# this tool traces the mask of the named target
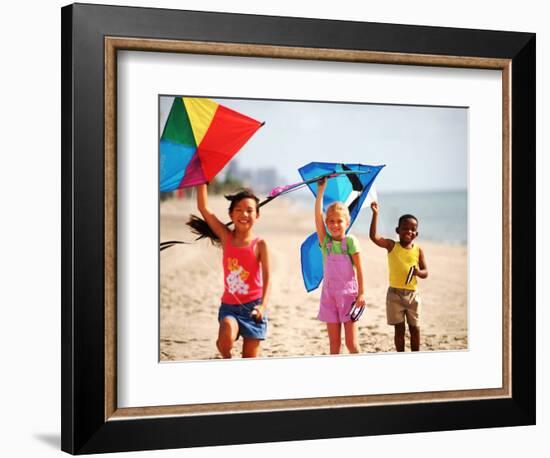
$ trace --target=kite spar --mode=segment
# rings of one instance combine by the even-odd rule
[[[354,171],[340,170],[342,171],[324,173],[318,176],[292,184],[277,187],[273,188],[267,198],[262,201],[258,204],[258,209],[280,196],[297,190],[305,186],[316,182],[324,178],[333,178],[338,176],[347,174],[352,175],[367,173],[367,171]],[[170,247],[176,244],[185,244],[193,242],[171,241],[166,241],[160,243],[160,251]],[[197,241],[205,237],[203,234],[193,241]],[[233,222],[227,222],[226,226],[230,227]],[[353,180],[355,179],[350,177],[349,179]]]
[[[278,197],[308,186],[316,196],[316,183],[323,178],[332,178],[328,183],[324,199],[324,209],[334,201],[348,202],[352,224],[378,173],[385,166],[372,166],[357,164],[350,165],[333,163],[312,162],[300,168],[299,172],[304,179],[299,182],[283,186],[276,187],[270,192],[269,196],[258,204],[258,209]],[[319,276],[319,270],[304,259],[310,251],[316,260],[320,252],[316,254],[314,233],[302,244],[302,270],[306,287],[310,291],[316,288],[322,279],[322,269]],[[160,251],[177,244],[185,244],[194,242],[170,241],[160,243]],[[201,240],[205,236],[199,236],[195,241]],[[231,226],[232,222],[227,222],[226,226]],[[318,278],[318,283],[314,286]]]

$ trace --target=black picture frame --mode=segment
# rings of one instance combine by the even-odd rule
[[[327,438],[524,425],[535,424],[536,335],[535,330],[535,256],[525,255],[525,245],[535,239],[535,54],[536,36],[530,33],[478,30],[187,11],[76,4],[62,8],[62,387],[62,450],[78,454]],[[105,189],[105,78],[106,58],[105,37],[115,37],[323,49],[434,57],[434,65],[449,65],[444,58],[448,56],[508,60],[510,65],[511,147],[511,261],[511,395],[504,398],[287,410],[241,413],[183,415],[143,418],[110,418],[106,404],[106,326],[106,278],[113,273],[105,269],[106,194]]]

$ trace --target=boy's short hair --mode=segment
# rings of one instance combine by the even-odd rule
[[[398,222],[398,227],[400,227],[402,222],[405,220],[409,219],[413,219],[417,222],[417,226],[419,222],[418,219],[418,218],[411,214],[405,214],[401,216],[400,215]]]
[[[343,203],[338,201],[334,202],[327,208],[326,213],[326,218],[328,218],[329,214],[336,213],[341,214],[346,218],[349,223],[350,219],[350,215],[348,207]]]

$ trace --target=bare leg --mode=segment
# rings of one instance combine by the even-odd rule
[[[327,323],[327,331],[329,339],[330,350],[330,354],[339,354],[341,346],[341,323]]]
[[[420,341],[420,331],[418,326],[413,326],[409,325],[410,336],[411,350],[412,351],[419,351]]]
[[[358,353],[361,351],[360,347],[358,343],[358,331],[356,322],[349,321],[349,322],[344,323],[345,337],[345,343],[349,353]]]
[[[257,339],[247,338],[243,338],[243,342],[242,357],[245,358],[254,358],[258,356],[260,351],[260,346],[261,340]]]
[[[394,337],[394,341],[396,349],[396,351],[401,352],[405,351],[405,323],[403,322],[395,325],[394,326],[395,333]]]
[[[216,343],[217,347],[221,354],[223,358],[231,358],[231,352],[234,342],[237,337],[238,333],[238,324],[234,318],[226,317],[220,321],[218,338]]]

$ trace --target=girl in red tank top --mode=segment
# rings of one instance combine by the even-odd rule
[[[262,273],[256,253],[256,248],[260,238],[255,238],[247,245],[240,247],[234,245],[233,235],[230,231],[227,236],[223,251],[224,285],[224,292],[221,299],[222,303],[233,305],[239,305],[253,301],[261,300],[263,295],[263,288]]]
[[[267,328],[267,304],[270,286],[269,254],[266,241],[253,235],[253,227],[259,216],[258,199],[250,190],[244,190],[236,194],[224,197],[230,200],[229,213],[234,229],[230,229],[217,218],[208,207],[207,194],[207,185],[197,185],[197,204],[204,221],[193,215],[188,223],[197,234],[206,236],[223,249],[224,290],[218,315],[219,329],[216,345],[223,358],[230,358],[233,345],[239,336],[243,336],[243,358],[259,356],[260,342],[265,339]]]

